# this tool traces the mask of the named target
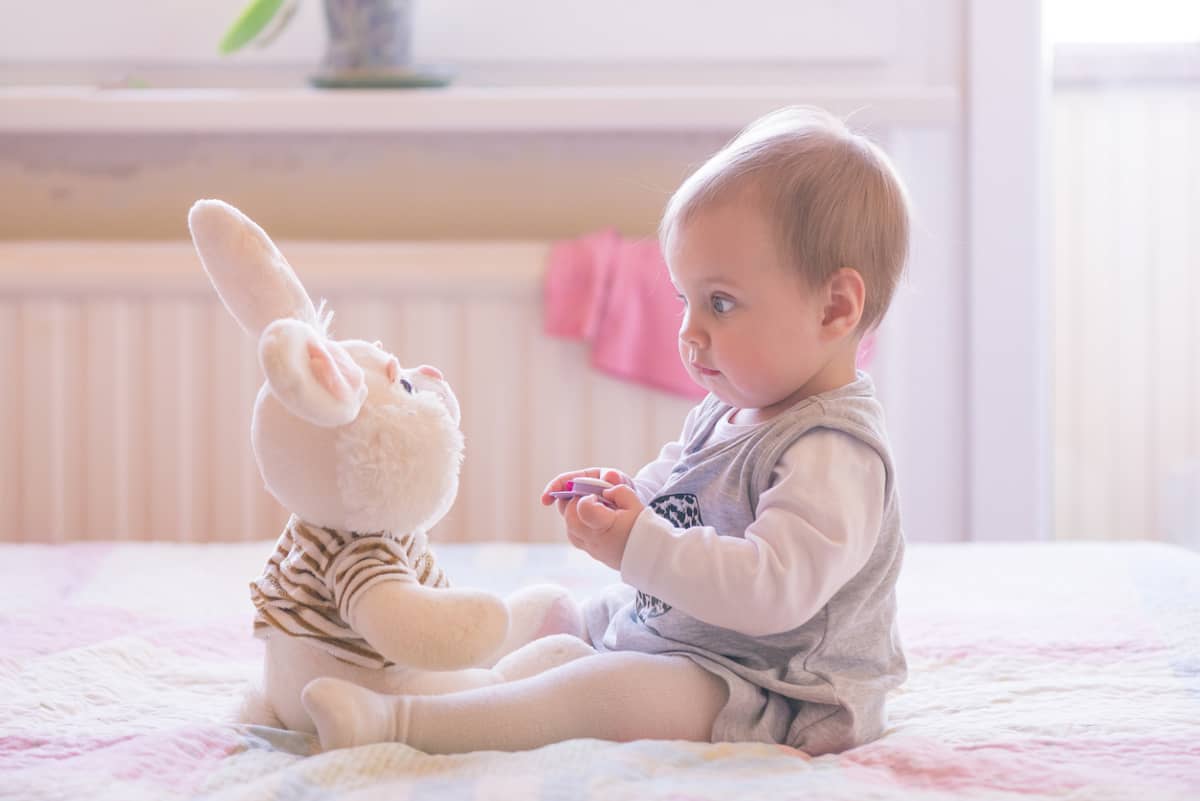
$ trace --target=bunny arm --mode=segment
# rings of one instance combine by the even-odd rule
[[[500,648],[508,632],[509,620],[508,611],[503,601],[490,593],[471,589],[429,588],[416,583],[389,581],[364,590],[349,611],[347,623],[386,659],[400,665],[428,670],[453,670],[481,665]]]

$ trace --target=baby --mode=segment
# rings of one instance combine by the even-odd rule
[[[885,697],[907,675],[896,627],[895,587],[904,549],[894,471],[882,413],[869,377],[855,368],[858,343],[884,316],[904,265],[908,244],[908,206],[902,183],[882,151],[824,111],[789,107],[758,119],[685,181],[667,204],[659,233],[663,250],[682,308],[678,345],[683,364],[709,395],[688,413],[680,436],[633,476],[602,467],[565,472],[549,482],[541,502],[558,505],[571,544],[618,571],[625,583],[584,606],[588,637],[596,652],[520,681],[439,696],[385,696],[332,680],[318,680],[306,690],[305,700],[326,748],[395,739],[430,753],[527,749],[570,738],[756,741],[786,744],[814,755],[843,750],[878,738],[885,726]],[[581,476],[614,483],[602,495],[556,500],[553,495]]]

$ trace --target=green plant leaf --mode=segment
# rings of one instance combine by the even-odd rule
[[[223,54],[233,53],[243,47],[252,40],[267,26],[283,4],[283,0],[252,0],[226,33],[219,45],[219,51]]]
[[[299,7],[299,0],[284,0],[284,4],[269,25],[254,41],[256,48],[264,48],[268,46],[283,32],[295,15]]]

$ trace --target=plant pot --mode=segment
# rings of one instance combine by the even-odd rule
[[[323,0],[328,34],[327,48],[320,68],[310,79],[315,86],[336,88],[445,86],[452,79],[452,73],[447,69],[412,64],[413,0]]]

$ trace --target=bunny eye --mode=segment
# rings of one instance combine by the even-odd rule
[[[411,382],[406,379],[400,379],[399,383],[405,390],[407,392],[411,394],[414,392],[414,388]]]

